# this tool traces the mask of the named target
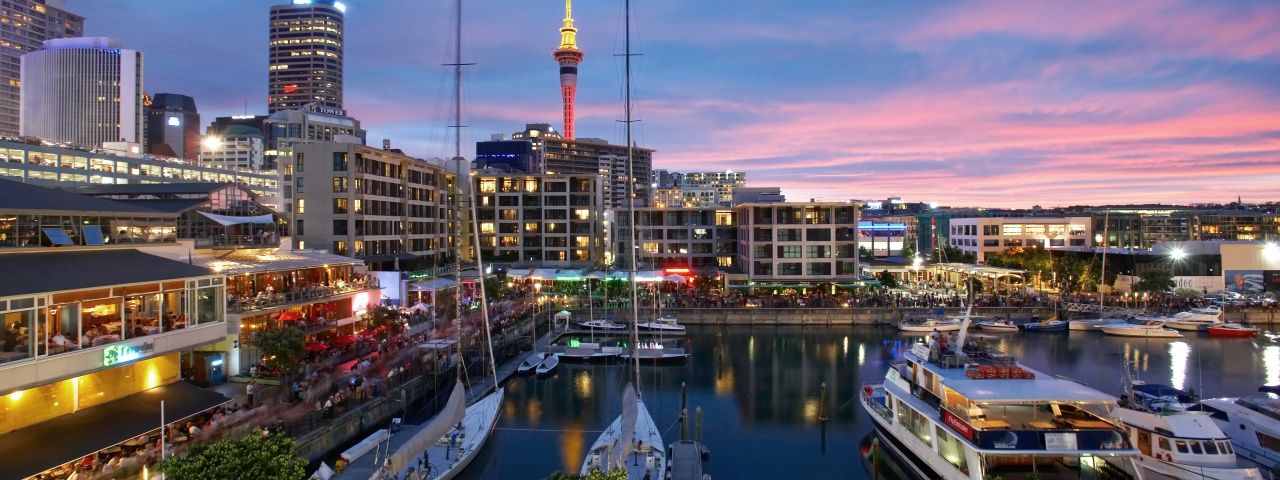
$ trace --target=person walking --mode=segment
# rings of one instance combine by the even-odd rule
[[[254,399],[256,387],[256,380],[251,380],[246,386],[246,404],[249,408],[253,408],[255,405]]]

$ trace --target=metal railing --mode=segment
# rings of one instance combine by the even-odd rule
[[[227,308],[228,313],[244,313],[292,304],[321,300],[330,297],[347,293],[380,288],[376,277],[368,277],[351,281],[342,285],[306,287],[282,293],[262,294],[243,300],[239,299],[229,298]]]

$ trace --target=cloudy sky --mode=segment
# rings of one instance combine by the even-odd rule
[[[648,0],[634,2],[635,74],[638,143],[656,149],[655,166],[683,170],[724,169],[747,171],[750,186],[781,186],[791,199],[872,199],[890,196],[955,205],[1022,206],[1112,202],[1280,200],[1280,1],[938,1],[924,2],[755,0],[723,1]],[[145,53],[146,91],[192,94],[204,117],[265,112],[267,19],[270,0],[68,0],[68,9],[86,16],[87,35],[115,36]],[[449,156],[450,73],[440,64],[450,60],[452,3],[446,0],[347,0],[345,107],[365,124],[372,145],[386,137],[416,156]],[[464,144],[521,129],[525,122],[561,123],[557,71],[550,53],[557,45],[563,4],[556,0],[466,0],[465,60],[479,63],[467,72]],[[580,71],[578,135],[621,143],[622,1],[580,0],[574,9],[586,58]]]

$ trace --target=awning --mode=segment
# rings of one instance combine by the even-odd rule
[[[196,212],[218,223],[223,226],[228,226],[244,224],[272,224],[275,220],[274,215],[270,214],[251,216],[231,216],[221,215],[200,211]]]
[[[583,276],[583,278],[591,280],[600,280],[605,278],[604,273],[599,271],[593,271]]]
[[[558,281],[580,281],[583,279],[582,274],[582,270],[572,269],[562,269],[557,272],[555,278]]]
[[[531,274],[531,270],[527,269],[509,269],[507,273],[508,278],[525,278]]]
[[[420,281],[410,284],[409,291],[418,291],[433,292],[453,288],[457,285],[453,280],[439,277],[429,279]]]
[[[537,269],[529,276],[533,280],[554,280],[556,276],[556,269]]]
[[[200,388],[184,381],[178,381],[36,424],[0,436],[0,458],[22,460],[8,462],[0,472],[0,480],[19,480],[121,443],[160,427],[160,402],[165,401],[165,420],[170,423],[175,423],[230,401],[217,392]]]

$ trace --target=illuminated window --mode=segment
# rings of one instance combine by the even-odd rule
[[[296,203],[296,213],[301,214],[305,213],[304,210],[305,203],[305,199],[298,199]]]
[[[481,230],[480,228],[482,234],[490,234],[494,233],[495,228],[493,222],[482,222],[481,225]]]
[[[485,193],[496,193],[496,179],[480,179],[480,192]]]
[[[575,215],[578,220],[586,220],[590,219],[590,211],[587,209],[575,209]]]
[[[1022,235],[1023,231],[1023,225],[1019,224],[1007,224],[1002,226],[1002,234],[1006,236],[1011,236]]]

